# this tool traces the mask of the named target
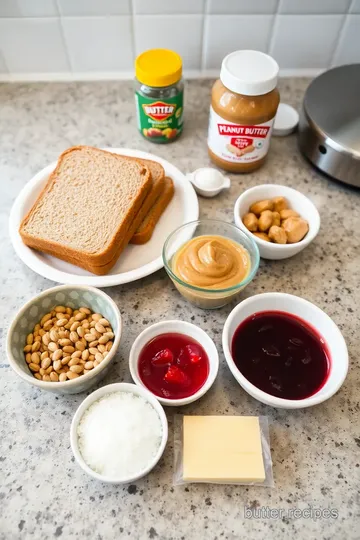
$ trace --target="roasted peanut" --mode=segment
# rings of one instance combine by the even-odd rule
[[[83,368],[84,369],[82,365],[72,365],[70,368],[70,370],[71,372],[79,374],[83,372]]]
[[[63,355],[63,351],[60,349],[56,349],[58,350],[54,351],[52,358],[53,362],[54,362],[61,359]]]
[[[32,344],[31,349],[32,352],[36,352],[39,351],[40,347],[40,343],[41,342],[37,341],[37,337],[36,336],[36,341]],[[41,341],[41,337],[39,337],[40,339]]]
[[[79,336],[76,331],[71,331],[70,334],[70,338],[71,342],[75,343],[79,340]]]
[[[49,351],[54,352],[59,348],[57,344],[58,343],[52,342],[51,341],[48,345],[48,347]]]
[[[287,237],[285,232],[283,228],[279,226],[274,225],[269,229],[268,234],[269,238],[274,242],[280,244],[286,244],[287,242]]]
[[[70,370],[66,372],[66,375],[68,379],[74,379],[79,377],[79,374],[71,371]]]
[[[79,312],[81,312],[89,316],[90,314],[91,316],[91,310],[89,308],[85,307],[80,307],[79,310]]]
[[[75,344],[75,348],[80,351],[84,351],[86,346],[84,344],[82,341],[77,341]]]
[[[95,325],[95,330],[102,334],[106,331],[104,326],[98,321]]]
[[[250,213],[245,214],[242,220],[245,226],[248,230],[252,232],[256,232],[258,228],[258,219],[254,213],[248,212]]]
[[[267,210],[271,210],[271,212],[274,208],[274,204],[272,200],[268,199],[264,200],[253,203],[250,207],[250,212],[255,214],[256,216],[260,216],[261,213]]]
[[[72,323],[70,329],[71,332],[75,332],[80,325],[81,325],[80,321],[76,321]]]
[[[72,359],[68,362],[68,366],[71,366],[69,367],[79,364],[80,360],[79,358],[70,358]]]
[[[43,327],[45,323],[51,319],[52,317],[51,313],[46,313],[48,314],[45,314],[42,318],[40,322],[40,325]]]
[[[39,352],[35,352],[31,354],[31,359],[32,363],[36,364],[40,364],[40,356]]]
[[[50,340],[54,342],[58,342],[59,338],[59,335],[57,331],[53,329],[49,332]]]
[[[40,370],[40,369],[39,365],[34,363],[30,363],[29,366],[30,370],[36,372]]]
[[[46,369],[50,366],[51,362],[50,358],[46,358],[41,361],[41,368],[45,370]]]

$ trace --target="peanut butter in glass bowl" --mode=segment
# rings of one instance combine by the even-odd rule
[[[164,266],[169,276],[182,296],[198,307],[205,309],[213,309],[218,308],[232,301],[239,293],[255,276],[259,263],[259,253],[255,242],[247,235],[234,226],[218,220],[201,220],[186,224],[178,228],[169,236],[164,245],[163,254]]]
[[[260,167],[264,162],[269,149],[272,127],[280,99],[279,93],[276,87],[279,67],[273,58],[258,51],[237,51],[224,58],[219,79],[215,83],[212,89],[208,138],[208,149],[211,159],[220,167],[230,172],[241,173],[250,172]]]

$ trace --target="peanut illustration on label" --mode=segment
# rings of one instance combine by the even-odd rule
[[[246,154],[253,152],[255,149],[256,148],[252,145],[250,145],[245,148],[241,149],[231,144],[227,144],[226,147],[227,150],[238,157],[240,157]]]

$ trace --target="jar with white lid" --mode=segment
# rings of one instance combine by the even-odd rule
[[[278,78],[279,67],[275,60],[270,56],[258,51],[243,50],[233,52],[225,57],[222,63],[220,78],[215,83],[212,89],[208,137],[208,149],[210,157],[217,165],[225,170],[237,173],[250,172],[260,167],[265,161],[269,148],[273,124],[280,99],[279,93],[276,87]]]

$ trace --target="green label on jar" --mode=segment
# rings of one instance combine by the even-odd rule
[[[138,127],[143,136],[154,142],[165,143],[170,141],[178,136],[182,132],[183,114],[183,91],[171,98],[167,98],[159,100],[152,98],[145,97],[137,92],[135,95],[137,109]]]

